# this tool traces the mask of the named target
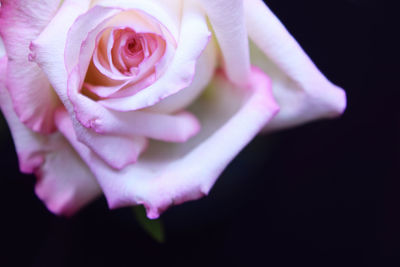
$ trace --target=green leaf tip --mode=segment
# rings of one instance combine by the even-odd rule
[[[134,205],[133,210],[136,216],[136,218],[139,224],[153,239],[159,243],[164,243],[165,241],[165,236],[164,227],[162,221],[159,219],[151,220],[147,218],[145,208],[141,205],[139,206],[135,206]]]

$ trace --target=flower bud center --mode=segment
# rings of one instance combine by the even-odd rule
[[[141,46],[140,42],[137,41],[136,38],[131,38],[133,39],[130,39],[127,46],[129,51],[133,54],[141,50],[142,50],[142,46]]]

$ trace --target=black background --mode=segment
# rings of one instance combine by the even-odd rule
[[[10,134],[4,129],[1,134],[0,224],[0,266],[137,266],[162,264],[169,266],[212,266],[227,265],[252,266],[395,266],[396,255],[399,251],[400,228],[400,185],[398,167],[399,158],[400,120],[396,96],[399,62],[394,52],[399,46],[389,38],[399,32],[390,9],[384,1],[352,0],[310,1],[268,0],[269,5],[329,79],[346,89],[348,96],[348,108],[340,119],[317,122],[271,135],[258,137],[236,158],[220,178],[208,197],[172,208],[161,217],[165,226],[167,241],[159,245],[140,229],[130,208],[109,211],[103,198],[96,201],[71,219],[59,218],[49,213],[33,193],[34,177],[20,174]]]

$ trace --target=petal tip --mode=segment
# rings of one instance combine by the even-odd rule
[[[148,218],[148,219],[153,220],[158,219],[160,216],[160,212],[155,208],[147,207],[149,206],[145,205],[144,206],[146,210],[146,214]]]
[[[178,115],[186,122],[181,124],[182,129],[181,130],[181,136],[179,141],[183,143],[187,141],[191,138],[198,134],[201,129],[201,125],[198,119],[192,114],[188,112],[182,112]]]
[[[55,195],[47,191],[46,187],[43,183],[43,178],[42,180],[43,175],[40,171],[36,171],[36,176],[39,178],[35,186],[35,193],[40,200],[44,203],[49,211],[57,216],[70,217],[77,211],[73,204],[75,197],[75,192],[72,190],[70,190],[61,195]]]
[[[342,90],[344,89],[338,87],[338,100],[337,104],[336,109],[338,113],[337,115],[340,115],[344,113],[347,107],[347,96],[345,90]]]
[[[347,98],[345,90],[335,85],[334,84],[332,89],[330,93],[325,95],[324,100],[324,101],[328,107],[328,112],[327,117],[329,118],[333,118],[337,117],[341,115],[345,112],[347,105]]]
[[[19,168],[22,173],[29,174],[33,173],[40,166],[44,163],[44,159],[43,155],[39,153],[34,155],[30,154],[22,153],[18,153]]]

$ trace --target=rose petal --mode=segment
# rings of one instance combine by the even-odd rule
[[[250,37],[256,46],[252,45],[252,63],[262,68],[265,72],[269,74],[273,82],[273,86],[274,94],[281,108],[280,113],[264,129],[268,131],[292,126],[319,118],[327,118],[336,116],[342,113],[346,106],[346,97],[344,91],[327,80],[284,27],[276,17],[261,0],[249,0],[245,2],[245,7],[247,26]]]
[[[5,49],[4,44],[1,37],[0,38],[0,58],[3,58],[6,54],[6,53]],[[4,78],[2,77],[0,77],[0,78]]]
[[[138,135],[162,141],[171,142],[185,142],[200,131],[200,125],[196,118],[191,114],[187,112],[182,112],[172,115],[162,114],[140,111],[133,111],[135,112],[117,113],[105,113],[101,119],[94,119],[92,122],[91,128],[101,134],[108,134],[132,136]]]
[[[76,19],[89,8],[90,0],[64,0],[63,4],[60,8],[57,13],[51,21],[38,37],[31,43],[31,48],[33,59],[41,68],[46,74],[50,82],[61,100],[68,110],[72,110],[72,107],[67,98],[67,82],[68,74],[65,68],[64,53],[68,31],[71,26]]]
[[[198,59],[196,63],[195,71],[195,75],[192,83],[188,87],[183,89],[177,93],[170,96],[157,103],[156,105],[146,108],[148,110],[153,112],[164,113],[171,113],[179,111],[187,107],[192,104],[195,99],[197,99],[210,82],[214,74],[217,63],[217,52],[216,45],[213,39],[211,39],[206,48],[202,53]]]
[[[56,11],[60,1],[51,1],[39,0],[35,1],[27,0],[4,0],[0,10],[0,33],[4,41],[10,60],[8,64],[9,71],[7,73],[7,87],[11,95],[14,107],[18,116],[22,122],[35,132],[48,133],[55,131],[54,118],[54,112],[59,102],[46,77],[35,63],[29,61],[28,58],[30,53],[29,48],[31,41],[35,39],[51,19]]]
[[[95,174],[105,194],[111,208],[135,204],[144,204],[149,218],[156,218],[163,211],[171,205],[199,198],[207,194],[221,172],[239,152],[277,112],[278,108],[272,96],[269,79],[260,70],[254,69],[250,77],[252,82],[245,88],[234,88],[220,72],[217,76],[212,86],[214,95],[204,103],[199,103],[199,110],[205,114],[196,114],[206,116],[205,122],[206,126],[198,136],[184,144],[176,145],[160,144],[152,145],[136,164],[119,171],[111,169],[95,156],[83,145],[77,141],[75,134],[71,127],[71,122],[67,113],[63,112],[57,113],[56,122],[59,129],[66,137]],[[232,106],[235,103],[239,105]]]
[[[141,136],[131,136],[127,137],[122,135],[101,135],[92,131],[87,129],[78,122],[74,123],[74,129],[78,137],[79,141],[86,145],[89,148],[106,163],[111,167],[119,170],[124,168],[128,165],[135,163],[139,157],[146,149],[148,145],[148,142],[146,138]]]
[[[148,0],[144,1],[140,0],[97,0],[93,2],[95,5],[114,8],[133,9],[140,10],[150,15],[154,18],[158,20],[161,24],[165,26],[165,29],[161,29],[164,31],[168,28],[168,32],[166,35],[172,34],[173,38],[177,41],[179,36],[180,19],[182,10],[182,6],[184,1],[178,0]],[[136,27],[137,22],[132,25]]]
[[[79,157],[62,135],[58,134],[52,136],[49,145],[54,148],[46,153],[44,162],[40,168],[35,171],[38,180],[35,186],[35,192],[40,199],[44,202],[49,210],[57,215],[71,216],[83,207],[101,194],[101,190],[95,178],[83,161]]]
[[[206,11],[216,35],[224,61],[224,67],[226,70],[227,75],[231,81],[239,85],[243,85],[245,83],[250,72],[250,64],[249,55],[248,40],[245,22],[243,4],[244,0],[232,0],[228,1],[222,0],[199,0]]]
[[[205,17],[197,7],[190,2],[184,1],[184,7],[180,35],[177,49],[173,58],[165,73],[155,82],[152,85],[130,97],[108,99],[99,101],[103,106],[120,111],[128,111],[135,110],[154,105],[161,100],[180,91],[190,85],[193,79],[195,72],[195,65],[198,58],[205,48],[210,38],[210,34]]]
[[[7,56],[0,57],[0,107],[8,123],[14,142],[19,161],[20,171],[24,173],[31,173],[42,164],[44,160],[43,156],[40,152],[43,148],[46,141],[45,137],[29,130],[19,119],[15,113],[9,93],[5,86],[7,63]]]
[[[75,66],[81,61],[81,75],[84,76],[89,65],[96,43],[95,41],[98,34],[106,28],[106,23],[114,16],[123,10],[119,8],[110,8],[95,6],[84,14],[78,17],[69,30],[64,53],[65,57],[65,65],[69,74]],[[91,51],[92,53],[82,53],[81,50],[87,47],[87,51]],[[91,39],[87,38],[89,34],[93,37]]]
[[[63,136],[58,133],[44,136],[33,132],[20,122],[13,109],[10,96],[4,85],[4,79],[7,61],[6,57],[0,58],[0,107],[7,121],[11,131],[18,156],[21,171],[25,173],[31,173],[35,172],[39,179],[35,187],[36,194],[45,203],[49,210],[56,214],[70,216],[99,195],[101,191],[97,183],[89,169],[79,157],[72,149]]]

